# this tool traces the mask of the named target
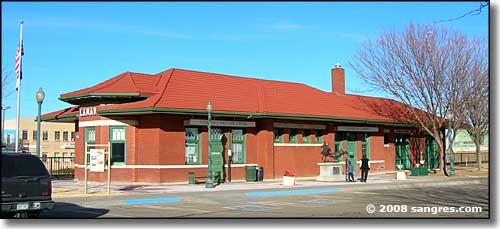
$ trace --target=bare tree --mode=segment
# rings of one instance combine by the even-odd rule
[[[351,66],[362,79],[372,88],[384,91],[403,104],[405,109],[411,117],[408,121],[416,122],[426,132],[436,140],[438,147],[440,169],[448,176],[445,165],[446,156],[445,151],[445,133],[443,129],[449,124],[445,118],[450,112],[457,112],[455,105],[461,101],[464,93],[459,89],[470,70],[470,58],[475,56],[471,54],[472,46],[466,35],[434,24],[418,26],[411,24],[399,32],[394,31],[382,33],[378,38],[366,41],[354,56],[355,62],[349,62]],[[463,122],[455,122],[454,130],[462,127]]]
[[[11,84],[13,78],[12,75],[13,72],[11,71],[7,71],[4,69],[2,69],[2,75],[3,73],[2,80],[2,102],[11,95],[15,92],[16,89]]]
[[[489,133],[489,89],[488,52],[486,46],[487,42],[480,40],[473,40],[470,45],[474,47],[470,53],[469,65],[467,68],[469,72],[467,73],[465,78],[460,82],[464,93],[461,97],[461,100],[455,106],[461,110],[457,110],[458,117],[457,121],[465,124],[464,129],[468,132],[475,144],[478,164],[478,170],[481,170],[481,151],[480,147],[483,142],[485,135]]]

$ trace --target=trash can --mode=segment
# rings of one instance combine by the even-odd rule
[[[257,170],[257,181],[263,181],[263,167],[258,167]]]
[[[188,180],[189,184],[194,184],[196,183],[195,178],[195,173],[193,172],[189,172],[188,175]]]
[[[256,172],[256,166],[245,166],[246,176],[246,180],[247,182],[251,181],[255,182],[257,177],[255,176],[257,175]]]

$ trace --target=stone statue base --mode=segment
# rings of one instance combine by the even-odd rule
[[[317,163],[320,168],[320,175],[315,179],[318,181],[345,181],[345,174],[342,167],[344,163],[342,162],[320,162],[322,163]]]

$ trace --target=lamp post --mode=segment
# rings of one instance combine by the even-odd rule
[[[211,147],[210,143],[211,131],[211,118],[212,106],[210,102],[210,100],[206,106],[206,108],[208,115],[208,159],[208,172],[206,184],[206,188],[214,188],[213,175],[211,159]]]
[[[10,106],[5,106],[7,107],[2,107],[2,143],[4,142],[5,138],[4,130],[5,122],[5,111],[11,108]]]
[[[36,150],[36,154],[39,158],[40,156],[40,128],[41,110],[41,106],[43,102],[45,95],[44,91],[40,87],[36,94],[36,100],[38,104],[38,108],[37,127],[37,135]]]
[[[453,117],[454,117],[452,113],[448,113],[447,115],[448,123],[448,130],[449,144],[450,162],[450,176],[454,176],[455,175],[454,160],[454,156],[452,146],[452,141],[451,128],[451,124]]]

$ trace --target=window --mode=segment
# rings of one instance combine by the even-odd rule
[[[54,157],[59,157],[59,152],[55,152],[54,155]]]
[[[274,142],[277,143],[283,143],[283,133],[284,133],[283,129],[279,128],[275,128],[274,131]]]
[[[48,137],[49,139],[48,135],[48,131],[43,131],[43,139],[42,137],[43,141],[48,141]]]
[[[67,152],[63,152],[62,155],[62,157],[67,157]]]
[[[63,141],[68,141],[68,133],[69,132],[65,131],[63,133]]]
[[[71,141],[75,141],[75,137],[74,139],[75,135],[75,132],[71,132]]]
[[[289,143],[297,143],[297,133],[298,133],[297,129],[289,129]]]
[[[94,144],[95,142],[95,137],[96,133],[95,131],[95,127],[89,127],[85,128],[85,142],[88,144]],[[87,153],[87,159],[86,157],[87,162],[87,166],[89,164],[90,160],[90,154]],[[59,131],[56,131],[56,134],[59,136]],[[86,147],[84,150],[84,154],[86,150],[89,150]],[[59,137],[57,138],[59,139]]]
[[[233,129],[232,132],[232,163],[238,164],[242,164],[245,163],[245,137],[244,133],[242,129]]]
[[[33,140],[37,140],[37,131],[35,130],[33,131],[32,132],[32,138]]]
[[[322,130],[316,130],[315,134],[316,136],[316,143],[323,143],[323,139],[324,131]]]
[[[302,130],[302,136],[303,138],[302,143],[306,144],[310,143],[310,130]]]
[[[362,147],[362,155],[366,155],[369,160],[370,158],[370,146],[369,148],[370,138],[369,139],[370,134],[368,133],[362,133],[362,139],[361,137]]]
[[[24,140],[28,140],[28,131],[27,130],[23,130],[22,133],[22,139]]]
[[[42,152],[42,161],[46,162],[47,160],[47,158],[48,152]]]
[[[125,162],[125,157],[126,151],[125,147],[126,137],[126,131],[125,127],[110,127],[110,131],[111,157],[111,163],[114,164],[121,163],[119,164],[124,164]],[[95,140],[95,135],[94,138]]]
[[[389,143],[389,133],[384,133],[384,145],[388,145]]]
[[[185,164],[201,164],[200,149],[200,129],[198,128],[186,128],[185,131]]]
[[[54,134],[54,140],[56,141],[60,141],[60,131],[55,131]]]

